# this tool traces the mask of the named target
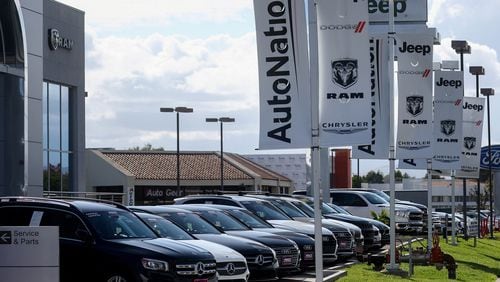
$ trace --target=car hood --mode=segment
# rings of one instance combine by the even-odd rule
[[[187,258],[191,259],[195,256],[199,259],[214,259],[213,255],[207,250],[196,246],[187,244],[179,241],[176,241],[164,238],[157,238],[155,239],[130,239],[112,240],[116,243],[133,247],[150,250],[151,251],[169,256],[170,256],[174,259],[181,258]]]
[[[352,215],[342,214],[337,214],[331,213],[333,214],[325,214],[324,216],[328,218],[342,221],[357,225],[358,224],[369,224],[370,222],[364,218]]]
[[[347,226],[340,222],[328,219],[322,219],[322,226],[326,228],[331,231],[340,232],[345,232],[350,230]],[[303,222],[308,222],[314,224],[314,218],[300,217],[296,218],[293,219]]]
[[[223,245],[211,242],[204,240],[179,240],[181,242],[198,247],[205,249],[211,253],[215,258],[216,262],[246,262],[245,258],[239,253],[231,248],[227,247]]]
[[[304,234],[311,236],[314,236],[314,224],[310,223],[307,223],[294,220],[268,220],[269,223],[278,228],[280,228],[285,229]],[[322,234],[325,235],[330,235],[332,234],[328,229],[324,228],[322,228]]]
[[[264,232],[249,230],[243,231],[226,231],[227,234],[248,239],[256,241],[261,243],[272,248],[277,248],[275,247],[284,248],[292,247],[296,245],[295,243],[281,236]]]
[[[223,245],[227,247],[231,248],[245,256],[249,255],[258,254],[263,254],[272,253],[272,250],[268,247],[260,243],[255,241],[226,234],[191,234],[199,239],[201,239]]]
[[[309,244],[314,245],[314,238],[313,240],[310,236],[303,234],[294,232],[289,230],[278,228],[258,228],[254,230],[258,231],[265,232],[279,235],[291,240],[295,241],[296,243],[300,245],[304,245]]]

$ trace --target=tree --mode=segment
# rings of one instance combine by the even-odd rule
[[[370,170],[364,178],[364,180],[368,183],[384,183],[384,175],[379,171],[375,172]]]
[[[363,182],[363,178],[362,176],[354,175],[352,178],[352,187],[355,188],[361,188],[361,183]]]
[[[390,219],[389,216],[387,212],[387,210],[383,209],[380,214],[378,214],[374,211],[372,211],[370,212],[373,218],[374,219],[379,221],[387,225],[391,224],[390,223]]]
[[[490,188],[489,190],[489,185],[484,185],[483,188],[480,194],[480,209],[487,209],[487,205],[489,208],[489,194]],[[469,195],[475,200],[473,201],[477,202],[477,186],[475,186],[470,190]]]
[[[154,148],[151,144],[147,143],[141,148],[138,146],[130,148],[127,150],[134,151],[164,151],[166,150],[162,147]]]

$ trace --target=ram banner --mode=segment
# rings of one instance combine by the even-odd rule
[[[483,124],[484,118],[485,98],[468,97],[464,97],[463,104],[463,139],[461,152],[462,152],[460,161],[461,163],[461,168],[456,175],[457,178],[479,178],[482,135]]]
[[[338,0],[334,1],[328,0],[317,0],[317,6],[319,78],[319,109],[320,147],[362,145],[371,144],[371,122],[370,65],[370,51],[368,29],[368,8],[367,0]]]
[[[371,118],[371,142],[365,145],[353,146],[352,151],[353,158],[358,159],[388,159],[389,155],[389,138],[390,134],[389,130],[390,112],[388,69],[388,46],[386,38],[378,37],[380,38],[370,38],[370,74]]]
[[[260,117],[260,128],[259,149],[275,149],[306,148],[311,146],[311,112],[308,51],[308,43],[306,30],[307,24],[305,14],[305,4],[303,0],[254,0],[259,73]]]
[[[460,162],[462,143],[462,125],[464,82],[464,76],[462,71],[436,71],[434,74],[435,78],[434,89],[434,130],[432,147],[434,152],[432,169],[441,169],[456,170],[460,169]]]
[[[429,33],[416,33],[412,34],[397,34],[398,82],[398,118],[396,148],[396,157],[399,159],[412,159],[416,158],[429,159],[433,157],[433,153],[431,144],[433,127],[432,124],[432,82],[433,35]]]

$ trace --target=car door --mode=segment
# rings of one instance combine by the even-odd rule
[[[354,193],[332,193],[332,203],[336,205],[340,206],[354,215],[363,217],[368,218],[372,218],[369,207],[368,203],[359,195]]]

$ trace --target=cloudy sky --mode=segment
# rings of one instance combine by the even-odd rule
[[[124,149],[149,143],[156,147],[163,147],[168,150],[176,150],[176,134],[175,115],[158,111],[160,107],[188,106],[194,108],[194,113],[181,115],[181,150],[219,150],[220,138],[218,124],[205,122],[206,117],[235,117],[236,123],[224,125],[224,151],[246,154],[255,154],[258,146],[258,75],[254,17],[252,0],[58,0],[86,12],[86,89],[89,95],[86,101],[86,137],[87,147],[110,147]],[[496,88],[500,93],[500,38],[498,33],[500,1],[482,0],[429,0],[429,27],[437,27],[442,39],[442,45],[435,47],[434,61],[459,59],[450,46],[451,39],[465,39],[472,45],[472,55],[465,55],[466,71],[469,65],[483,65],[487,74],[479,79],[481,87]],[[500,97],[491,98],[492,118],[492,143],[500,143],[500,126],[495,126],[500,120],[500,113],[495,112],[500,106]],[[362,173],[369,169],[379,169],[387,174],[388,162],[367,161],[362,164]],[[466,72],[466,96],[475,96],[475,78]],[[487,144],[486,125],[483,143]]]

